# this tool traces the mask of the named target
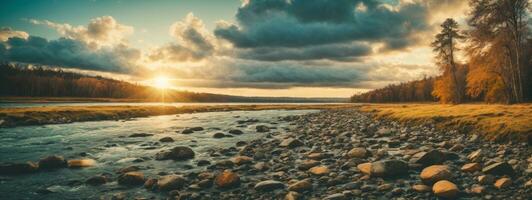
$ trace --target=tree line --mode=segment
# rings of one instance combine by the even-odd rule
[[[460,30],[457,22],[451,18],[446,19],[441,25],[441,30],[435,37],[431,45],[435,54],[435,63],[441,72],[440,76],[398,84],[393,84],[383,88],[352,96],[351,102],[404,102],[437,101],[444,103],[458,104],[469,101],[482,101],[490,103],[519,103],[532,100],[532,39],[529,28],[528,19],[530,15],[530,4],[528,0],[469,0],[470,9],[467,19],[468,29]],[[456,58],[460,50],[465,56],[465,62],[461,63]],[[458,48],[459,44],[463,49]]]

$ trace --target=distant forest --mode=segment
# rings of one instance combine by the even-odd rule
[[[19,65],[4,63],[0,65],[0,97],[4,96],[33,97],[70,97],[93,98],[104,98],[137,99],[143,101],[159,101],[163,100],[162,91],[156,88],[97,76],[92,76],[55,69],[36,66],[29,67],[24,65]],[[323,99],[301,98],[254,97],[248,97],[202,93],[197,93],[168,89],[164,91],[164,101],[171,102],[321,102],[338,101],[341,99]]]
[[[471,9],[467,20],[468,30],[460,30],[456,21],[450,18],[441,24],[441,32],[435,36],[432,46],[435,56],[436,63],[442,75],[399,84],[394,84],[364,93],[351,96],[351,102],[376,102],[380,103],[395,102],[413,102],[436,101],[455,104],[473,101],[483,101],[489,103],[518,103],[532,101],[532,37],[528,21],[530,14],[530,4],[528,0],[502,0],[498,1],[486,0],[469,0]],[[466,57],[466,63],[459,63],[456,59],[457,51],[462,51]],[[458,44],[462,44],[463,49],[457,48]]]

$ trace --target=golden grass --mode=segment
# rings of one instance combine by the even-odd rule
[[[532,104],[502,105],[478,104],[444,105],[438,104],[366,104],[360,107],[361,111],[374,112],[377,118],[388,118],[403,122],[426,123],[433,123],[439,128],[451,128],[468,133],[475,133],[485,137],[491,140],[510,140],[529,141],[532,137]]]
[[[225,105],[205,106],[201,105],[191,106],[160,106],[156,105],[138,106],[62,106],[40,107],[16,108],[6,108],[0,109],[0,120],[4,120],[4,126],[34,125],[56,123],[102,120],[117,119],[124,119],[136,117],[142,117],[162,115],[203,112],[236,111],[243,110],[272,110],[277,109],[292,110],[315,109],[342,109],[353,108],[355,105],[347,104],[318,104],[296,105]]]

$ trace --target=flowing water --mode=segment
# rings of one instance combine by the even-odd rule
[[[202,171],[206,168],[195,166],[198,160],[209,160],[214,163],[219,158],[210,156],[211,152],[226,148],[234,147],[237,141],[250,141],[267,135],[267,133],[257,133],[255,129],[256,125],[265,125],[276,128],[271,132],[282,132],[293,127],[289,123],[279,119],[284,116],[306,114],[317,110],[297,110],[293,111],[279,110],[268,110],[266,111],[240,111],[203,113],[160,116],[141,118],[125,121],[110,121],[82,122],[67,124],[21,127],[0,129],[0,163],[32,161],[36,162],[41,158],[51,155],[61,155],[68,159],[92,158],[98,162],[95,166],[81,169],[63,169],[16,176],[0,176],[0,199],[98,199],[103,195],[125,191],[131,195],[141,197],[153,197],[160,194],[149,192],[141,187],[130,188],[118,185],[116,181],[100,186],[90,186],[83,183],[87,178],[105,173],[112,174],[114,179],[118,169],[130,166],[139,166],[146,177],[158,177],[158,173],[185,173],[193,171]],[[192,160],[187,161],[155,160],[154,156],[157,152],[180,145],[192,147],[197,156]],[[221,132],[226,133],[231,129],[241,129],[245,134],[217,139],[212,137],[214,133]],[[185,127],[202,127],[206,130],[184,135],[180,133]],[[171,143],[160,143],[159,139],[167,136],[171,137],[176,141]],[[238,120],[257,119],[259,122],[248,124],[239,124]],[[128,137],[135,133],[147,133],[155,135],[146,137]]]

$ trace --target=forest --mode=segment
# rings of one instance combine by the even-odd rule
[[[0,97],[66,97],[99,98],[134,99],[140,101],[192,102],[311,102],[338,101],[339,99],[286,98],[270,97],[248,97],[225,95],[206,93],[197,93],[170,89],[162,90],[152,87],[97,76],[93,76],[71,72],[67,72],[60,69],[37,66],[31,66],[20,64],[0,63]]]
[[[444,103],[459,104],[465,102],[483,101],[487,103],[502,103],[506,104],[528,102],[532,101],[532,39],[528,22],[531,8],[528,0],[497,1],[489,0],[469,0],[471,10],[468,14],[466,29],[459,27],[457,22],[451,18],[446,19],[441,25],[441,30],[435,37],[431,45],[433,49],[435,63],[441,72],[439,76],[397,84],[392,84],[385,87],[360,94],[356,94],[351,97],[351,102],[376,102],[380,103],[397,102],[424,102],[437,101]],[[456,56],[461,52],[465,57],[464,61],[459,61]]]

